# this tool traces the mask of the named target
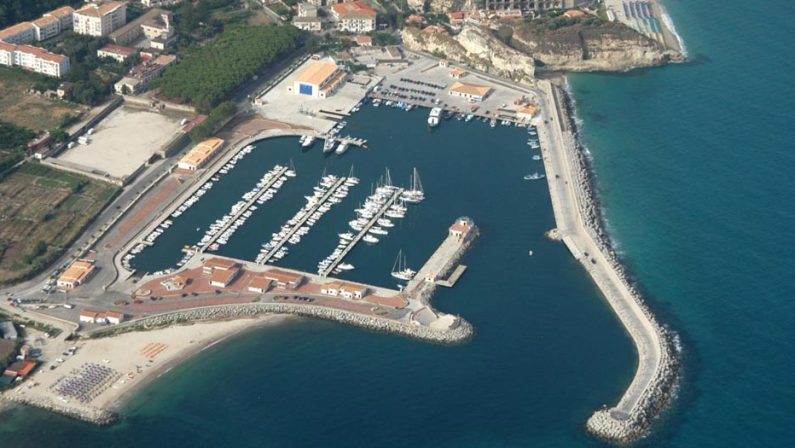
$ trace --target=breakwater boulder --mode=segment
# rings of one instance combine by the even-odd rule
[[[176,324],[214,320],[222,320],[242,318],[251,318],[267,314],[285,314],[330,320],[375,331],[393,333],[426,341],[444,344],[455,344],[463,342],[470,338],[474,332],[470,323],[457,316],[457,324],[448,329],[441,330],[390,319],[320,306],[300,304],[278,303],[246,303],[244,304],[223,305],[183,310],[151,316],[121,324],[102,333],[91,334],[92,337],[110,336],[121,332],[154,329]]]

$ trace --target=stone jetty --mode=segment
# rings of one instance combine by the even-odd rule
[[[639,364],[633,381],[615,406],[596,411],[586,423],[587,430],[596,437],[618,444],[631,443],[647,435],[656,417],[667,406],[676,388],[680,366],[672,341],[672,336],[655,318],[632,277],[615,252],[606,231],[589,161],[578,139],[569,101],[565,93],[548,82],[539,83],[544,92],[546,125],[539,127],[539,135],[545,155],[544,159],[557,226],[554,236],[561,239],[589,273],[631,336],[638,352]]]

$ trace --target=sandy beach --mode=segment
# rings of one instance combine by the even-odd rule
[[[134,391],[154,380],[179,362],[223,340],[247,330],[267,325],[274,325],[293,317],[283,315],[268,315],[260,317],[217,322],[195,323],[148,331],[126,333],[117,336],[92,340],[83,340],[70,343],[66,341],[63,350],[77,346],[76,354],[60,356],[63,362],[48,362],[41,366],[28,381],[5,393],[5,399],[41,407],[78,418],[99,423],[116,413]],[[78,394],[74,389],[89,390],[84,394]],[[54,370],[50,365],[58,365]]]

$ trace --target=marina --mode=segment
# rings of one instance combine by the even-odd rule
[[[360,240],[371,243],[376,243],[380,240],[368,234],[373,230],[375,225],[390,209],[400,197],[405,190],[391,185],[382,187],[382,191],[371,196],[373,202],[378,208],[373,211],[366,214],[370,218],[358,218],[364,221],[351,221],[351,227],[358,232],[351,238],[345,238],[341,237],[340,242],[334,252],[319,263],[318,268],[319,275],[326,277],[335,270],[342,261]],[[355,223],[359,225],[352,225]]]
[[[256,259],[257,263],[264,264],[269,262],[273,259],[280,261],[288,252],[284,247],[286,243],[297,244],[302,236],[306,235],[310,229],[331,207],[335,203],[339,203],[347,194],[347,188],[359,182],[353,178],[339,177],[326,174],[315,188],[312,196],[306,196],[306,203],[281,229],[278,233],[274,233],[270,241],[262,245],[262,249]]]

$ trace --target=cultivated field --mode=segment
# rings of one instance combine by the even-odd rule
[[[21,280],[42,269],[59,255],[80,233],[83,228],[96,216],[113,197],[117,190],[115,186],[79,175],[61,171],[30,161],[12,172],[0,182],[0,279],[0,284],[9,283]]]
[[[16,70],[5,68],[0,68],[0,120],[12,123],[36,131],[58,128],[67,115],[77,115],[83,112],[84,108],[80,106],[60,101],[51,100],[43,97],[26,93],[36,81],[32,75]]]

